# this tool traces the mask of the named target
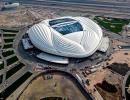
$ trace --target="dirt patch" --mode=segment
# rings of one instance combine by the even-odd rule
[[[116,93],[117,91],[116,87],[114,85],[110,84],[106,81],[105,80],[101,83],[99,83],[96,85],[105,91],[112,93]]]
[[[57,75],[53,75],[53,79],[43,80],[45,79],[41,76],[38,77],[29,84],[29,85],[21,95],[19,99],[17,100],[40,100],[40,98],[47,97],[52,97],[50,96],[55,97],[55,96],[60,97],[66,97],[70,100],[86,100],[86,99],[82,94],[75,84],[68,78],[63,76],[64,75],[60,75],[56,74]]]
[[[94,85],[95,86],[99,93],[100,93],[104,100],[121,100],[121,94],[122,96],[121,91],[122,93],[121,88],[121,87],[123,79],[123,77],[115,73],[111,72],[111,69],[110,71],[107,67],[106,69],[101,69],[96,72],[92,74],[88,75],[88,77],[90,81],[90,85],[88,86],[89,92],[90,90],[92,94],[95,95],[94,89]],[[116,88],[117,90],[116,92],[112,93],[107,91],[96,85],[96,84],[100,84],[104,81],[108,82],[108,84],[110,84]]]

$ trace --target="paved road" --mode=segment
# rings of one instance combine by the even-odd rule
[[[123,3],[108,3],[104,2],[106,3],[102,2],[95,2],[89,1],[82,3],[68,2],[69,1],[63,2],[65,1],[60,1],[48,0],[50,1],[46,0],[30,0],[32,1],[28,0],[22,0],[18,2],[21,2],[23,4],[27,4],[38,5],[42,5],[53,6],[57,6],[55,5],[63,7],[72,6],[70,7],[74,6],[72,7],[76,6],[74,7],[80,7],[81,6],[82,7],[87,6],[100,8],[105,9],[103,8],[112,9],[116,9],[121,11],[130,12],[128,9],[130,9],[129,3],[125,4],[126,3],[121,4]]]
[[[93,5],[99,7],[97,6],[101,7],[99,6],[104,7],[114,7],[112,8],[116,7],[114,8],[119,7],[130,8],[129,3],[130,5],[130,2],[111,2],[107,1],[109,2],[100,1],[96,0],[97,1],[93,0],[14,0],[16,1],[20,1],[24,3],[31,3],[32,1],[32,3],[36,2],[40,2],[41,4],[41,2],[52,3],[65,3],[72,4],[76,4],[80,5],[78,4],[85,5]]]
[[[91,14],[92,13],[96,15],[103,16],[113,17],[114,15],[114,17],[125,18],[130,18],[130,2],[123,2],[125,3],[117,2],[106,2],[95,0],[97,1],[89,0],[62,0],[58,1],[60,0],[15,0],[13,1],[20,2],[21,2],[22,5],[29,6],[45,7],[52,8],[63,9],[83,11]]]
[[[74,0],[69,1],[71,0],[59,0],[61,1],[57,0],[14,0],[20,2],[24,4],[31,4],[38,5],[36,4],[41,5],[52,5],[50,4],[54,5],[53,4],[59,5],[57,4],[63,5],[63,7],[66,5],[70,5],[71,6],[75,5],[80,6],[87,6],[100,7],[105,8],[103,7],[107,8],[116,9],[121,9],[122,11],[122,9],[126,10],[130,9],[130,3],[126,2],[128,3],[123,2],[125,3],[110,2],[95,1],[89,0],[78,0],[80,1]]]

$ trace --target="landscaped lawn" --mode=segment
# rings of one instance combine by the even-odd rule
[[[14,39],[4,39],[5,43],[13,42]]]
[[[130,75],[127,79],[125,87],[127,87],[129,87],[130,83]],[[127,89],[127,88],[125,90],[126,96],[126,100],[129,100],[130,96],[130,94],[128,94]]]
[[[22,84],[33,74],[29,72],[28,72],[26,73],[17,80],[7,88],[1,93],[0,92],[0,97],[1,97],[5,98],[2,100],[6,100],[6,98],[10,95]]]
[[[11,70],[7,71],[6,75],[6,79],[7,79],[19,70],[25,65],[21,63],[19,63],[19,64],[12,68]]]
[[[1,54],[5,57],[9,56],[15,53],[14,52],[13,50],[9,50],[9,51],[4,52]]]
[[[4,32],[3,36],[8,37],[13,37],[17,35],[15,34],[13,34],[8,32]]]
[[[4,63],[3,61],[0,65],[0,70],[4,68]]]
[[[3,49],[12,48],[13,44],[7,44],[5,45],[4,45]]]
[[[19,30],[14,28],[0,28],[2,31],[7,32],[11,32],[15,33],[19,32]]]
[[[102,27],[103,27],[108,30],[112,32],[117,33],[121,32],[124,25],[126,25],[130,23],[130,19],[123,19],[113,18],[109,18],[97,16],[93,19],[96,20],[98,24]]]
[[[15,55],[14,57],[7,59],[7,66],[11,65],[12,64],[17,61],[18,61],[18,59]]]

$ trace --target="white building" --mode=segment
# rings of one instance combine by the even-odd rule
[[[3,8],[9,9],[10,8],[15,8],[20,6],[20,4],[18,3],[6,2],[5,2],[3,6]]]
[[[26,39],[22,39],[22,43],[25,50],[32,49],[33,47],[33,45],[31,43],[30,45],[29,38],[24,38]]]
[[[104,53],[107,49],[108,48],[109,40],[105,41],[105,46],[102,45],[104,45],[103,41],[102,41],[104,37],[103,36],[102,30],[96,23],[89,19],[84,17],[61,17],[61,18],[45,20],[39,23],[34,25],[28,30],[28,34],[31,41],[34,46],[44,52],[58,56],[71,57],[76,58],[80,58],[87,57],[91,55],[97,50],[103,50]],[[108,44],[106,44],[107,42]],[[101,49],[102,48],[104,49]]]

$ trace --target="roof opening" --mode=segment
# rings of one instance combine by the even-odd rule
[[[64,35],[67,34],[80,31],[83,31],[83,29],[81,25],[78,21],[68,18],[63,18],[65,19],[61,19],[53,20],[49,22],[50,26],[52,26],[52,28],[53,28],[60,33]]]

